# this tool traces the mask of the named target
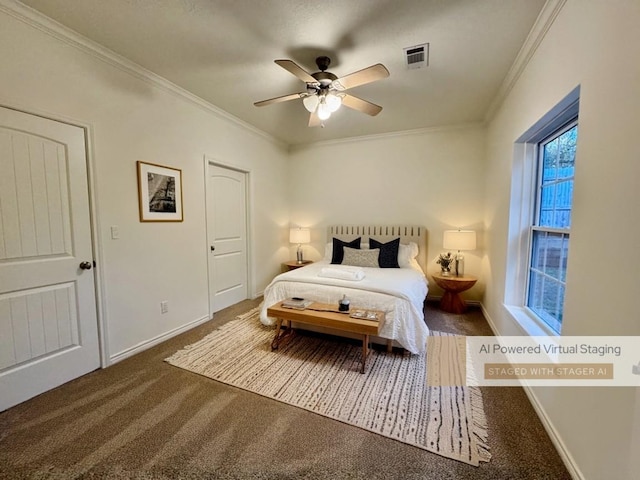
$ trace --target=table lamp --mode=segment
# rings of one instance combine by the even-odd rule
[[[304,263],[303,257],[302,244],[310,242],[310,230],[307,228],[290,228],[290,243],[297,244],[297,263],[300,264]]]
[[[443,245],[445,249],[457,250],[457,254],[455,260],[455,276],[464,276],[464,257],[461,251],[466,250],[476,250],[476,232],[468,230],[448,230],[444,232]]]

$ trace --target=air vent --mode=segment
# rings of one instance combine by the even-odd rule
[[[429,56],[429,43],[404,48],[406,62],[408,69],[416,69],[423,68],[428,66]]]

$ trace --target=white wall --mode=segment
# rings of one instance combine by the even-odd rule
[[[208,155],[224,163],[250,171],[252,284],[250,294],[255,295],[263,290],[289,254],[281,239],[288,225],[287,178],[287,151],[272,140],[166,89],[56,38],[5,13],[0,13],[0,104],[88,125],[91,137],[90,159],[95,173],[94,184],[98,222],[99,266],[103,298],[103,319],[107,335],[108,357],[117,359],[150,342],[208,317],[207,251],[205,217],[204,155]],[[136,171],[137,159],[182,169],[184,197],[184,223],[139,223]],[[119,226],[120,239],[112,240],[109,233],[112,225]],[[162,300],[169,301],[169,312],[161,316],[159,305]]]
[[[320,258],[323,252],[327,224],[414,224],[426,227],[428,234],[428,275],[440,270],[434,259],[442,252],[443,230],[461,227],[479,230],[478,250],[465,253],[465,273],[479,275],[481,267],[482,241],[484,154],[484,129],[476,124],[457,128],[444,128],[331,142],[294,149],[291,154],[291,223],[312,228],[312,244],[306,248],[306,255],[312,259]],[[477,285],[465,294],[466,299],[479,300],[485,287],[482,277]],[[431,281],[430,294],[440,295],[442,291]]]
[[[636,240],[640,235],[637,208],[640,203],[640,167],[637,137],[640,107],[640,3],[634,0],[590,1],[568,0],[514,87],[489,124],[487,140],[486,204],[487,258],[484,271],[487,287],[484,303],[488,315],[501,334],[521,334],[503,305],[504,301],[509,200],[514,141],[576,86],[581,85],[580,111],[573,215],[563,331],[564,335],[640,335],[640,320],[636,295],[640,268],[640,253]],[[542,413],[556,434],[556,439],[584,478],[636,478],[625,473],[640,449],[637,436],[631,438],[636,390],[629,388],[567,388],[537,388],[531,391]]]

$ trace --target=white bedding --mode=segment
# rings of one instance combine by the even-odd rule
[[[275,319],[266,316],[266,309],[275,303],[294,296],[301,297],[323,303],[336,304],[345,294],[353,306],[385,311],[385,319],[381,328],[380,337],[395,340],[403,347],[414,354],[425,352],[428,329],[424,321],[423,303],[427,294],[427,281],[423,272],[415,268],[372,268],[362,267],[365,273],[364,278],[357,281],[323,277],[318,275],[321,270],[329,265],[333,268],[350,268],[340,265],[331,265],[326,261],[322,261],[278,275],[265,290],[264,299],[260,317],[262,323],[266,325],[274,325]]]

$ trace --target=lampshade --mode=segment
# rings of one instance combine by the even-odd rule
[[[326,101],[326,97],[322,97],[318,106],[316,114],[320,120],[324,120],[328,119],[331,115],[331,109],[329,105]]]
[[[306,109],[311,113],[315,111],[317,107],[319,102],[319,98],[316,94],[312,94],[307,96],[303,98],[303,104]]]
[[[444,232],[443,244],[443,248],[454,250],[476,250],[476,232],[468,230],[448,230]]]
[[[326,102],[329,109],[332,113],[338,110],[340,107],[342,103],[342,98],[334,93],[332,92],[331,92],[326,95]]]
[[[290,228],[290,243],[299,244],[306,243],[310,243],[310,229],[306,228]]]

